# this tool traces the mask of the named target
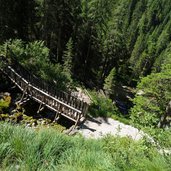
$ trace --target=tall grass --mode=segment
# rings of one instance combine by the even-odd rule
[[[96,171],[139,170],[152,170],[156,171],[170,170],[171,166],[171,156],[163,156],[157,152],[156,148],[151,146],[145,141],[135,142],[127,138],[122,138],[106,137],[101,140],[86,140],[79,136],[73,137],[69,137],[65,135],[58,133],[54,130],[48,129],[44,129],[37,131],[19,126],[15,126],[5,123],[0,123],[0,170],[6,170],[37,171],[53,170],[66,171]]]

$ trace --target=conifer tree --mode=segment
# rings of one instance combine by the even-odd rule
[[[71,37],[66,45],[66,50],[64,51],[63,60],[64,64],[63,65],[63,70],[67,75],[69,79],[71,79],[72,73],[72,66],[73,52],[73,42]]]
[[[110,72],[108,76],[106,77],[104,85],[104,89],[107,95],[112,95],[114,93],[114,89],[116,82],[116,70],[114,67]]]

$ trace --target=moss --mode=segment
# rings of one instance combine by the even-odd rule
[[[9,119],[9,115],[7,114],[0,114],[0,120],[5,121],[7,119]]]
[[[19,123],[23,118],[23,114],[20,112],[16,113],[13,115],[13,119],[14,117],[15,122]]]
[[[6,112],[8,112],[10,103],[11,103],[11,98],[9,94],[10,93],[5,93],[0,101],[0,113],[3,112],[0,115],[0,121],[4,121],[14,123],[20,124],[31,127],[40,129],[43,128],[49,128],[51,127],[59,132],[64,132],[62,131],[66,128],[56,123],[53,123],[52,120],[46,118],[36,119],[35,120],[34,116],[28,116],[25,114],[25,110],[19,105],[17,103],[15,109],[11,111],[11,114],[4,114],[4,110]]]

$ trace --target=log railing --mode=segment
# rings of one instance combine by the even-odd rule
[[[57,113],[62,115],[66,117],[75,122],[79,122],[85,119],[87,110],[88,110],[88,104],[85,102],[75,97],[68,93],[62,91],[58,91],[55,89],[55,85],[49,84],[32,74],[23,67],[16,59],[12,58],[10,58],[10,63],[5,57],[1,56],[0,58],[1,64],[2,62],[3,67],[1,67],[1,71],[9,77],[11,81],[15,84],[26,94],[41,104],[45,105],[46,106]]]

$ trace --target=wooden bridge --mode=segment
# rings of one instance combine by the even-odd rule
[[[68,93],[62,91],[58,91],[55,89],[55,85],[49,84],[32,74],[23,67],[16,59],[12,58],[8,60],[5,56],[0,56],[0,61],[3,67],[0,66],[0,70],[6,75],[7,75],[10,80],[23,92],[23,97],[26,96],[36,101],[40,104],[40,108],[44,107],[45,106],[56,113],[56,116],[64,115],[63,116],[73,121],[77,124],[81,122],[85,119],[87,110],[88,110],[88,104],[85,102],[75,97]]]

